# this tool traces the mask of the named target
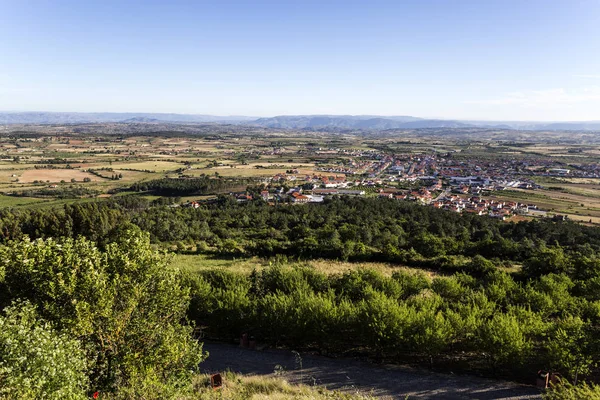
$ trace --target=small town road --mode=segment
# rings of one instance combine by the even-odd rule
[[[277,349],[251,350],[228,344],[205,342],[204,347],[210,354],[207,360],[200,365],[204,373],[211,373],[229,370],[249,375],[257,375],[274,376],[278,374],[291,383],[304,383],[310,385],[319,385],[329,389],[352,393],[363,393],[386,399],[434,399],[541,399],[540,391],[534,387],[505,381],[489,379],[472,376],[436,373],[404,366],[376,365],[365,361],[343,358],[330,358],[309,354],[296,354],[290,351]]]

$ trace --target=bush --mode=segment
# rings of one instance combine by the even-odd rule
[[[90,365],[92,386],[98,389],[108,390],[129,385],[147,370],[167,381],[189,375],[202,359],[201,346],[192,337],[192,327],[183,323],[189,303],[189,288],[183,287],[181,274],[167,267],[165,258],[151,249],[148,235],[132,230],[123,233],[101,251],[91,242],[85,239],[42,240],[13,242],[0,250],[0,268],[5,270],[5,280],[0,285],[0,303],[8,304],[16,299],[27,299],[34,305],[42,317],[62,332],[82,340]]]
[[[86,399],[88,386],[87,369],[85,354],[79,342],[54,330],[50,324],[40,320],[33,305],[29,303],[16,303],[4,310],[5,316],[0,316],[0,397],[8,399],[47,399],[51,400],[76,399]]]
[[[553,387],[543,395],[544,400],[579,400],[583,399],[590,400],[600,400],[600,386],[594,385],[590,385],[585,382],[576,386],[566,382],[560,384]]]

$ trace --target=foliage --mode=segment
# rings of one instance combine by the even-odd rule
[[[246,183],[246,181],[235,180],[227,180],[220,178],[205,177],[180,179],[170,178],[165,178],[136,183],[130,189],[134,191],[150,191],[156,194],[168,196],[179,196],[195,194],[208,194],[237,185]]]
[[[585,330],[590,328],[580,317],[569,317],[556,324],[553,328],[546,345],[551,362],[551,366],[568,376],[576,385],[578,380],[578,375],[588,375],[595,362],[589,340],[590,335]]]
[[[14,192],[11,196],[24,197],[56,198],[61,199],[74,199],[84,197],[92,197],[101,193],[99,191],[87,187],[70,185],[66,186],[61,186],[54,188],[40,188],[30,189]]]
[[[600,400],[600,386],[591,384],[591,385],[584,382],[579,385],[573,385],[567,382],[564,382],[553,387],[543,395],[544,400],[579,400],[583,399],[590,400]]]
[[[306,258],[325,258],[355,261],[385,261],[451,272],[465,271],[474,276],[488,276],[499,265],[522,264],[524,277],[535,278],[549,273],[564,274],[579,280],[600,277],[600,265],[597,254],[600,250],[600,228],[584,226],[576,223],[539,220],[507,223],[471,214],[460,215],[401,201],[363,198],[333,198],[320,205],[270,206],[262,201],[240,204],[226,195],[215,203],[197,208],[152,206],[147,200],[136,196],[118,196],[111,200],[67,205],[63,209],[27,210],[0,210],[0,242],[18,239],[24,234],[32,238],[82,235],[99,242],[107,242],[126,221],[150,233],[152,242],[171,244],[186,241],[200,243],[200,251],[238,257],[242,255],[269,257],[279,255]],[[221,185],[217,179],[205,177],[198,181],[183,179],[159,180],[166,189],[199,185]],[[594,296],[591,287],[587,295]]]
[[[5,279],[0,286],[0,303],[5,305],[17,299],[27,299],[35,306],[41,316],[62,332],[79,339],[83,343],[91,370],[90,377],[94,387],[108,390],[128,385],[148,373],[159,375],[164,382],[190,375],[202,359],[201,346],[191,337],[192,327],[182,324],[189,302],[189,289],[181,285],[181,274],[167,268],[165,258],[151,249],[148,236],[136,231],[126,231],[102,252],[93,243],[85,239],[41,240],[12,242],[0,250],[0,263],[6,272]]]
[[[85,399],[87,387],[87,361],[80,343],[66,334],[57,332],[50,324],[40,319],[36,313],[34,306],[29,303],[15,303],[4,310],[4,316],[0,316],[0,397],[4,399],[37,399],[41,398],[61,400],[66,399]]]
[[[249,277],[240,272],[228,272],[224,270],[204,271],[195,277],[191,274],[192,300],[188,315],[206,328],[209,337],[231,340],[246,332],[265,342],[286,345],[293,348],[316,348],[322,351],[339,353],[363,351],[377,359],[422,361],[434,367],[441,358],[467,360],[476,366],[485,360],[490,371],[517,377],[528,371],[544,368],[570,375],[589,376],[592,366],[599,360],[594,349],[600,342],[594,330],[596,322],[588,317],[595,304],[573,294],[573,284],[566,275],[547,275],[536,281],[518,282],[506,273],[498,271],[481,276],[478,271],[475,276],[462,273],[430,279],[422,274],[398,271],[390,278],[368,269],[360,269],[332,275],[325,275],[302,265],[286,265],[277,263],[260,271],[254,271]],[[550,309],[539,306],[541,299],[552,295]]]
[[[473,215],[458,215],[394,200],[337,198],[318,205],[270,206],[262,202],[239,204],[227,196],[197,209],[153,204],[137,196],[118,196],[109,201],[71,204],[61,209],[0,210],[0,241],[7,246],[0,249],[0,307],[10,306],[14,300],[29,300],[41,317],[59,333],[80,340],[89,362],[91,385],[127,397],[139,391],[151,390],[166,397],[189,390],[183,384],[202,357],[200,348],[191,337],[192,328],[184,323],[186,316],[202,326],[209,337],[231,340],[246,332],[265,342],[338,353],[359,352],[384,360],[415,362],[435,367],[451,360],[460,361],[458,368],[481,368],[522,379],[524,371],[551,369],[574,379],[589,379],[598,361],[600,309],[600,229],[567,222],[537,221],[506,223]],[[217,269],[187,275],[168,268],[165,258],[152,250],[151,243],[161,246],[177,245],[179,251],[212,252],[233,258],[246,255],[277,256],[270,267],[248,275]],[[421,272],[399,271],[389,277],[367,268],[331,275],[322,274],[298,262],[293,268],[282,261],[291,257],[383,261],[438,271],[433,279]],[[513,273],[503,272],[508,265]]]

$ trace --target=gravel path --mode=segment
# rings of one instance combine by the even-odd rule
[[[408,367],[387,365],[381,366],[353,359],[336,359],[301,353],[302,371],[296,356],[292,351],[271,349],[259,351],[240,348],[234,345],[218,343],[205,343],[203,348],[211,354],[201,365],[204,372],[211,373],[228,369],[245,374],[256,375],[273,375],[276,369],[283,369],[283,377],[290,382],[321,385],[331,389],[357,393],[368,393],[382,398],[403,399],[408,395],[410,400],[415,399],[541,399],[540,391],[533,387],[507,382],[476,377],[434,373]]]

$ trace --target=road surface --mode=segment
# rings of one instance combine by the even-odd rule
[[[403,366],[377,365],[362,361],[350,359],[336,359],[300,353],[302,368],[298,356],[290,351],[277,349],[259,350],[244,349],[234,345],[206,342],[203,347],[211,354],[207,360],[200,365],[204,373],[211,373],[229,369],[246,375],[276,375],[274,371],[279,370],[282,377],[292,383],[304,383],[310,385],[320,385],[333,390],[338,390],[350,393],[364,393],[387,399],[421,399],[541,399],[540,391],[533,387],[510,382],[482,378],[478,377],[435,373]]]

